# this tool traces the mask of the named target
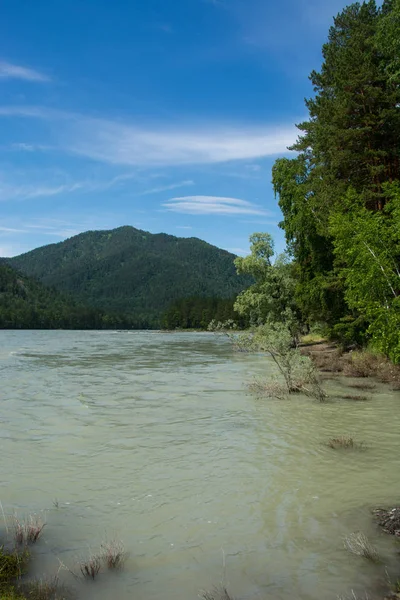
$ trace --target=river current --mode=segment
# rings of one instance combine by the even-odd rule
[[[395,541],[379,532],[371,520],[370,507],[399,502],[400,394],[379,383],[374,391],[362,392],[349,388],[350,380],[338,379],[324,383],[331,399],[322,404],[300,395],[286,400],[259,398],[249,392],[248,385],[256,377],[272,377],[273,366],[266,356],[234,353],[227,339],[209,333],[26,331],[0,331],[0,448],[1,452],[0,499],[7,516],[16,512],[21,519],[34,512],[46,519],[45,531],[34,552],[34,570],[37,575],[57,573],[61,563],[74,570],[78,561],[96,551],[104,540],[121,539],[129,555],[122,573],[101,573],[97,581],[78,582],[64,568],[59,575],[83,600],[188,600],[197,598],[200,591],[223,583],[236,598],[283,600],[328,600],[368,590],[370,597],[378,596],[394,569]],[[379,549],[384,563],[374,566],[344,550],[344,536],[362,530]],[[326,446],[327,439],[347,434],[366,444],[363,451],[336,451]],[[345,394],[367,394],[366,402],[340,399]]]

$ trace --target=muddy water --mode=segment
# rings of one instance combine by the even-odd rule
[[[117,575],[102,574],[98,582],[77,583],[66,570],[61,576],[86,600],[169,600],[197,598],[199,591],[224,581],[237,597],[264,599],[334,599],[339,594],[368,590],[378,593],[386,572],[394,572],[394,542],[372,526],[368,507],[399,501],[400,394],[379,386],[365,403],[338,399],[341,394],[358,393],[339,381],[325,384],[334,399],[323,405],[301,396],[287,401],[255,398],[245,387],[256,376],[270,376],[273,367],[265,357],[233,354],[227,340],[208,334],[170,334],[146,332],[4,332],[0,333],[0,449],[1,453],[0,498],[7,514],[17,510],[19,516],[44,511],[48,525],[35,553],[35,571],[55,573],[61,561],[73,570],[78,559],[97,549],[103,539],[121,538],[130,554],[123,572]],[[372,566],[342,549],[345,534],[362,529],[381,550],[384,565]],[[349,434],[368,445],[363,452],[338,452],[323,446],[328,437]]]

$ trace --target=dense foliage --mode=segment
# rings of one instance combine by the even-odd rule
[[[106,310],[126,314],[136,322],[143,322],[153,326],[159,326],[163,314],[174,301],[186,297],[207,297],[232,298],[245,288],[252,280],[248,277],[241,277],[236,274],[233,255],[196,238],[179,238],[164,234],[152,234],[128,226],[108,231],[90,231],[71,238],[63,242],[42,247],[7,261],[15,268],[47,285],[71,294],[80,302]]]
[[[237,297],[234,307],[241,317],[246,319],[252,327],[268,323],[284,323],[296,335],[300,318],[300,313],[294,298],[295,288],[295,268],[285,254],[278,256],[273,263],[271,261],[274,255],[274,244],[271,236],[266,233],[255,233],[250,237],[251,253],[248,257],[236,257],[235,262],[238,273],[250,275],[255,282]]]
[[[134,327],[139,328],[146,324],[132,322],[127,318],[116,315],[108,314],[98,309],[89,308],[78,304],[70,298],[58,292],[54,289],[46,287],[40,283],[17,272],[8,265],[0,263],[0,329],[53,329],[57,328],[70,329],[82,329],[126,327]]]
[[[178,328],[189,329],[207,329],[211,321],[215,320],[222,322],[233,320],[242,328],[248,326],[248,320],[242,317],[234,310],[234,299],[208,298],[193,297],[189,298],[184,298],[174,302],[165,313],[163,318],[162,325],[165,329],[174,329]]]
[[[346,343],[368,343],[396,362],[400,362],[400,44],[400,0],[385,0],[380,8],[373,1],[353,4],[344,9],[335,19],[327,42],[323,47],[323,63],[319,72],[313,71],[310,77],[316,95],[306,102],[309,113],[308,120],[298,125],[301,134],[293,148],[299,154],[293,159],[284,158],[277,160],[273,168],[273,183],[284,218],[282,224],[297,273],[295,298],[305,319],[309,324],[319,321],[327,322],[333,334]]]

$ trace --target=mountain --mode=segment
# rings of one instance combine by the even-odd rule
[[[48,245],[7,260],[11,266],[49,286],[73,295],[77,300],[88,305],[129,315],[137,321],[147,322],[151,325],[159,324],[162,314],[175,300],[187,297],[210,297],[231,298],[235,296],[251,283],[248,277],[238,276],[233,263],[234,255],[196,238],[180,238],[165,234],[153,234],[128,226],[106,231],[90,231],[80,234],[60,243]]]

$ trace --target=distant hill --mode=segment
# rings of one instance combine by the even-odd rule
[[[11,259],[6,259],[8,263],[22,272],[39,280],[46,285],[71,294],[81,302],[109,311],[128,314],[134,319],[154,325],[160,323],[162,314],[175,300],[187,297],[208,297],[233,298],[252,282],[249,278],[237,275],[233,263],[234,255],[196,238],[180,238],[165,234],[153,234],[128,226],[112,230],[106,231],[89,231],[73,237],[63,242],[42,247]]]
[[[70,329],[86,329],[116,327],[130,327],[135,324],[116,315],[109,315],[98,309],[89,308],[78,304],[74,300],[55,290],[47,287],[40,283],[14,270],[2,260],[0,264],[0,329],[53,329],[57,328]]]

